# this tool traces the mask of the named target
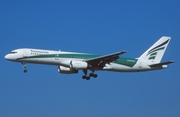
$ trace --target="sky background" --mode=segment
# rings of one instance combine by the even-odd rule
[[[176,0],[138,0],[134,1],[128,0],[91,0],[87,1],[81,0],[73,1],[75,0],[37,0],[21,0],[17,1],[13,0],[1,0],[0,3],[0,57],[0,117],[71,117],[75,116],[84,117],[121,117],[180,117],[180,78],[179,65],[180,55],[179,51],[180,41],[180,6],[179,8],[180,1]],[[164,56],[163,61],[173,60],[177,61],[167,69],[157,71],[136,73],[103,72],[97,71],[98,78],[87,81],[82,79],[83,72],[81,70],[78,74],[70,75],[58,74],[56,66],[27,64],[28,69],[28,73],[23,73],[23,66],[19,63],[11,62],[4,59],[5,55],[14,49],[26,47],[34,48],[91,53],[103,55],[123,50],[129,51],[121,57],[130,57],[134,58],[138,57],[162,36],[171,36],[172,39]]]

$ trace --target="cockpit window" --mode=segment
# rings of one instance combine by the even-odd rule
[[[13,51],[11,52],[9,53],[11,54],[16,54],[18,52]]]

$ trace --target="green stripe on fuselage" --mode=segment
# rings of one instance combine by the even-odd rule
[[[137,59],[129,58],[121,58],[123,57],[120,58],[113,62],[119,64],[126,66],[131,67],[132,67],[136,64],[138,60]]]
[[[60,58],[74,58],[85,59],[99,57],[99,55],[84,54],[49,54],[45,55],[36,55],[32,56],[34,55],[20,58],[19,59],[34,58],[55,58],[53,57]]]
[[[19,60],[21,59],[36,58],[71,58],[84,59],[88,59],[98,57],[101,55],[86,54],[48,54],[46,55],[34,55],[25,57],[19,58]],[[120,58],[118,59],[112,63],[120,64],[125,66],[132,67],[136,64],[138,60],[137,59],[129,58]]]

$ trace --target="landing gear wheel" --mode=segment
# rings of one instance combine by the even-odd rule
[[[82,79],[86,79],[86,75],[84,75],[83,74]]]
[[[90,77],[88,76],[87,75],[86,80],[90,80]]]
[[[90,80],[90,77],[98,78],[96,77],[99,75],[95,74],[94,75],[94,70],[90,70],[93,72],[89,74],[89,77],[87,74],[87,69],[85,69],[84,71],[83,69],[84,75],[83,74],[82,79]]]
[[[90,73],[89,76],[92,77],[95,75],[92,73]]]
[[[97,74],[90,73],[89,76],[92,77],[97,78]]]
[[[28,70],[24,70],[24,73],[28,72],[26,71]]]
[[[98,78],[96,77],[99,75],[95,74],[93,76],[94,78]]]

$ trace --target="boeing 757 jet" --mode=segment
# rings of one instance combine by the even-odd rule
[[[27,68],[26,64],[28,63],[41,64],[45,64],[57,66],[58,70],[59,73],[68,74],[73,74],[78,73],[79,70],[83,70],[84,74],[81,78],[88,80],[92,77],[96,78],[99,75],[95,74],[95,71],[102,70],[106,71],[125,72],[139,72],[157,70],[165,68],[167,68],[169,63],[170,64],[174,62],[173,61],[161,62],[161,60],[164,54],[171,39],[171,37],[163,36],[154,44],[138,58],[128,58],[120,57],[127,51],[122,51],[106,55],[101,56],[101,55],[82,53],[73,52],[59,51],[46,50],[29,48],[25,48],[15,49],[5,56],[5,59],[15,62],[19,62],[23,64],[25,74],[27,72]],[[91,71],[88,75],[88,70]]]

